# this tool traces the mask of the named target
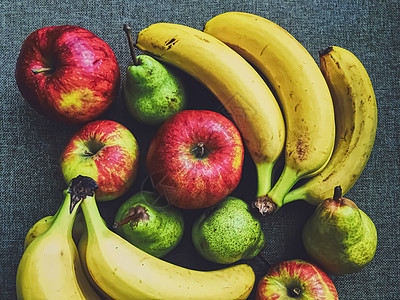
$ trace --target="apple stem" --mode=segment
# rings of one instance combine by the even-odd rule
[[[291,289],[290,288],[289,295],[291,297],[298,297],[301,293],[302,292],[300,288],[299,287],[295,287]]]
[[[195,153],[195,157],[197,158],[201,158],[203,157],[205,153],[205,149],[204,144],[203,142],[199,142],[196,147],[192,149],[193,150],[191,151]]]
[[[31,70],[33,73],[35,75],[39,73],[48,72],[52,72],[53,70],[53,68],[47,67],[42,67],[44,68],[36,69],[31,69]]]
[[[144,221],[149,220],[149,215],[146,208],[140,205],[133,206],[135,207],[130,208],[128,212],[128,216],[118,222],[114,222],[113,226],[113,230],[124,225],[130,222],[133,224],[131,225],[136,225],[140,221]]]
[[[92,151],[84,150],[84,155],[87,156],[91,156],[95,153],[90,152]]]
[[[333,200],[340,204],[344,201],[341,200],[343,199],[342,196],[342,190],[341,186],[336,186],[334,190],[334,193]]]
[[[133,62],[135,66],[139,65],[139,63],[137,57],[135,53],[134,44],[132,36],[132,29],[128,24],[124,24],[123,26],[123,30],[124,30],[127,36],[128,40],[129,48],[130,48],[130,52]]]

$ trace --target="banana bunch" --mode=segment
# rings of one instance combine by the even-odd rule
[[[214,271],[198,271],[177,266],[147,254],[108,229],[97,208],[94,192],[97,185],[93,179],[83,176],[79,176],[71,182],[63,204],[54,216],[45,217],[37,222],[26,235],[25,245],[26,249],[20,262],[17,273],[17,299],[115,299],[119,300],[128,299],[246,299],[253,289],[255,278],[254,270],[245,263]],[[86,228],[82,234],[77,248],[72,237],[72,229],[79,204],[81,206],[86,223]],[[77,231],[81,233],[80,227]]]
[[[99,297],[87,279],[82,267],[78,251],[72,237],[72,230],[77,210],[84,196],[79,192],[82,183],[79,178],[73,180],[65,194],[65,198],[63,203],[54,217],[45,217],[36,224],[27,236],[26,243],[26,248],[20,261],[17,271],[16,286],[18,299],[95,299],[100,299]],[[33,233],[39,234],[35,238]]]
[[[285,155],[285,162],[282,173],[273,188],[265,195],[259,194],[258,199],[254,204],[262,214],[272,212],[283,205],[283,199],[289,191],[300,179],[312,177],[323,169],[329,161],[334,147],[335,135],[334,110],[331,96],[326,82],[318,66],[312,57],[298,41],[280,26],[266,19],[252,14],[236,12],[229,12],[217,16],[208,21],[203,31],[216,37],[236,51],[261,71],[276,92],[285,118],[286,130]]]
[[[332,47],[320,52],[320,70],[306,50],[291,35],[278,25],[264,18],[251,14],[235,12],[228,12],[215,17],[205,24],[204,31],[218,38],[239,53],[260,70],[271,84],[276,92],[284,114],[286,124],[285,165],[281,175],[274,187],[265,196],[259,195],[258,200],[254,203],[261,213],[269,213],[289,202],[302,199],[312,204],[317,204],[329,197],[333,186],[340,185],[346,193],[359,177],[367,162],[373,146],[377,127],[377,111],[375,95],[368,74],[359,60],[349,51],[339,47]],[[291,190],[300,179],[305,179],[301,185]]]
[[[365,166],[373,146],[376,129],[376,103],[371,83],[364,68],[354,55],[338,47],[332,47],[329,55],[322,55],[320,68],[309,53],[296,39],[280,26],[257,15],[239,12],[228,12],[216,16],[207,22],[202,32],[183,25],[164,23],[153,24],[139,33],[135,46],[146,53],[186,71],[212,91],[232,116],[257,167],[258,179],[257,199],[253,204],[263,214],[272,213],[286,203],[302,199],[316,205],[328,196],[332,186],[341,185],[345,193],[355,183]],[[284,157],[284,166],[276,183],[272,184],[272,171],[281,152]],[[254,73],[253,66],[258,69],[275,92],[279,110],[265,85]],[[337,59],[337,64],[327,62]]]

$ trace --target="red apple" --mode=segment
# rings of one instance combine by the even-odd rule
[[[22,46],[17,61],[15,74],[18,87],[21,93],[28,103],[41,114],[53,120],[69,123],[79,123],[93,120],[105,112],[118,93],[120,82],[120,70],[115,56],[108,44],[93,33],[81,27],[68,25],[46,27],[32,32],[25,40]]]
[[[102,201],[112,200],[124,194],[131,186],[137,174],[139,153],[137,141],[132,133],[124,126],[114,121],[106,120],[97,120],[87,124],[74,134],[65,148],[61,156],[60,161],[62,172],[67,183],[79,175],[88,176],[95,180],[98,185],[98,190],[96,190],[96,199]]]
[[[186,110],[178,113],[166,120],[158,130],[150,145],[147,155],[146,162],[147,168],[156,190],[175,206],[186,209],[194,209],[208,207],[218,202],[234,190],[240,181],[244,155],[243,144],[238,130],[232,122],[220,114],[212,111],[202,110]]]
[[[259,281],[257,289],[256,300],[289,299],[307,299],[330,300],[338,299],[338,295],[335,287],[330,278],[320,269],[316,265],[297,259],[295,260],[283,261],[271,267],[267,274]]]

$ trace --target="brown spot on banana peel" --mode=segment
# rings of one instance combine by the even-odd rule
[[[296,155],[295,159],[299,161],[303,161],[307,159],[309,150],[309,145],[304,139],[300,138],[296,141],[295,151],[293,151],[289,152],[289,156]]]
[[[260,56],[262,56],[264,52],[269,45],[270,44],[268,44],[264,46],[260,54]]]
[[[167,47],[166,50],[170,50],[172,46],[174,46],[178,41],[179,40],[175,37],[174,37],[170,39],[165,42],[165,46]]]
[[[198,35],[194,35],[195,37],[202,41],[207,42],[205,43],[209,43],[211,42],[207,39],[203,37]]]
[[[328,180],[330,180],[328,179],[336,173],[336,171],[333,171],[323,179],[322,182],[324,182]]]

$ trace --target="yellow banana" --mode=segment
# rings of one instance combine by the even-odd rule
[[[257,168],[259,193],[264,194],[271,188],[271,175],[273,167],[283,148],[285,137],[285,130],[283,118],[278,104],[268,86],[250,64],[234,51],[215,38],[199,30],[182,25],[167,23],[157,23],[146,28],[139,33],[135,46],[146,53],[183,70],[195,78],[212,91],[231,115],[239,130],[253,160]]]
[[[45,232],[50,228],[57,216],[58,210],[55,215],[47,216],[44,217],[35,223],[29,230],[25,237],[24,246],[25,250],[31,242],[36,238]],[[85,228],[84,218],[82,213],[77,213],[75,219],[72,231],[72,237],[76,244],[78,244],[80,238]]]
[[[26,249],[32,241],[45,232],[50,228],[56,218],[56,215],[51,215],[53,216],[48,216],[44,217],[35,223],[29,230],[25,237],[24,246],[24,250],[27,250]]]
[[[88,197],[81,203],[87,226],[87,241],[84,233],[79,246],[80,255],[95,285],[111,298],[120,300],[149,299],[246,299],[254,286],[255,275],[251,267],[245,264],[237,265],[220,270],[210,271],[200,271],[192,270],[175,265],[150,255],[134,246],[106,227],[96,205],[95,197]]]
[[[341,186],[344,195],[354,184],[361,174],[371,154],[375,138],[377,126],[377,105],[373,87],[367,72],[362,64],[354,54],[347,50],[333,45],[320,53],[320,67],[332,94],[335,111],[336,133],[336,139],[334,151],[330,160],[324,170],[301,186],[289,192],[284,199],[285,203],[297,200],[304,200],[315,205],[326,199],[331,197],[332,187]]]
[[[305,48],[291,35],[280,26],[264,18],[253,14],[237,12],[228,12],[216,16],[207,22],[203,31],[214,36],[235,50],[263,73],[276,92],[284,114],[286,125],[285,164],[281,176],[271,190],[265,195],[259,195],[258,199],[254,204],[262,214],[272,212],[282,206],[284,197],[297,181],[303,178],[311,177],[323,169],[331,156],[334,144],[335,136],[334,114],[332,100],[328,87],[315,61]]]
[[[47,230],[32,241],[27,247],[21,259],[18,267],[16,280],[17,296],[18,299],[100,299],[97,295],[95,291],[90,285],[84,274],[77,249],[72,238],[72,228],[77,210],[81,201],[74,191],[76,180],[71,185],[52,225]]]
[[[78,243],[78,250],[82,266],[83,269],[85,274],[91,285],[95,288],[102,299],[112,300],[114,298],[112,298],[101,289],[93,279],[91,275],[87,266],[86,259],[86,253],[88,238],[88,234],[86,228],[82,234]],[[103,223],[106,225],[105,221],[103,219]]]

